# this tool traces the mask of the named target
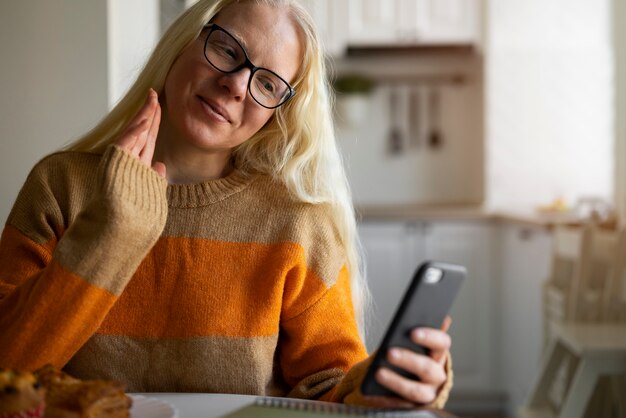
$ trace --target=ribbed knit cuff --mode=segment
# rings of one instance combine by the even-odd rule
[[[98,169],[98,188],[94,191],[92,199],[80,213],[62,237],[55,250],[55,256],[61,265],[84,279],[92,285],[105,289],[117,296],[121,293],[143,259],[157,241],[164,228],[167,216],[166,180],[162,178],[152,169],[118,147],[111,145],[105,153]]]
[[[100,185],[102,194],[106,197],[130,203],[142,211],[142,215],[150,214],[161,219],[167,212],[167,201],[165,195],[168,182],[151,168],[116,145],[110,145],[102,158],[99,168]]]

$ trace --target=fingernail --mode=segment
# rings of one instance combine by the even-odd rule
[[[388,380],[390,376],[390,374],[388,370],[384,368],[379,368],[377,372],[376,372],[378,379],[383,381],[383,382]]]
[[[397,360],[398,360],[401,358],[401,354],[399,350],[397,349],[390,349],[388,353],[391,358]]]
[[[419,341],[424,341],[426,338],[426,332],[422,329],[417,329],[413,331],[413,338],[418,340]]]

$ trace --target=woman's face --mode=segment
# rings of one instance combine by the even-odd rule
[[[195,147],[214,152],[228,151],[250,138],[269,120],[275,110],[262,107],[250,95],[248,88],[250,69],[244,68],[234,73],[222,73],[209,64],[204,55],[204,45],[207,29],[176,60],[167,76],[164,88],[166,105],[164,115],[166,121],[174,130],[177,140],[185,140]],[[213,21],[234,36],[244,48],[254,66],[270,69],[291,84],[297,72],[302,52],[299,34],[286,9],[279,8],[247,2],[230,6],[220,12]]]

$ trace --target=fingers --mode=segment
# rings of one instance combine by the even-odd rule
[[[382,385],[388,388],[406,400],[414,403],[423,404],[428,404],[435,400],[439,385],[434,385],[418,381],[408,379],[403,377],[389,369],[382,367],[376,373],[376,380]]]
[[[447,333],[452,323],[452,319],[449,315],[447,316],[446,316],[443,322],[441,329],[442,331]]]
[[[451,344],[451,337],[445,332],[450,328],[451,320],[448,316],[443,324],[441,330],[430,328],[416,328],[411,333],[411,338],[413,342],[428,349],[429,355],[418,354],[411,350],[397,347],[391,348],[387,354],[387,360],[391,365],[417,376],[419,380],[407,378],[387,368],[380,368],[376,373],[376,380],[382,385],[388,388],[406,400],[417,403],[430,403],[436,398],[438,390],[447,378],[445,364]]]
[[[130,122],[125,130],[120,136],[116,142],[116,144],[135,156],[139,157],[140,152],[143,150],[147,141],[149,132],[152,127],[157,108],[159,108],[157,93],[150,89],[146,101],[140,110]],[[159,122],[160,120],[160,112],[159,114]],[[155,128],[158,130],[158,126]]]
[[[442,364],[428,356],[418,354],[410,350],[399,348],[391,348],[387,355],[387,360],[393,365],[409,372],[418,377],[422,383],[431,384],[438,386],[446,381],[446,373]]]
[[[152,167],[161,177],[166,178],[166,167],[164,163],[160,162],[154,162],[152,165]]]
[[[439,363],[443,364],[451,345],[451,337],[444,331],[431,328],[416,328],[411,333],[411,337],[412,341],[421,346],[428,348],[430,351],[430,357]],[[444,326],[446,326],[446,321],[444,321]]]
[[[161,108],[158,101],[158,94],[150,88],[146,101],[142,107],[130,122],[128,126],[115,143],[148,166],[151,166],[160,175],[164,177],[166,172],[164,163],[158,162],[152,163],[157,138],[161,119]]]
[[[152,119],[155,107],[158,105],[158,96],[156,92],[151,88],[150,88],[145,102],[138,112],[129,123],[129,126],[133,126],[139,123],[145,119],[151,121]]]
[[[150,122],[150,126],[147,133],[146,138],[145,144],[143,148],[139,153],[140,159],[147,165],[151,165],[153,156],[160,123],[161,109],[157,100],[156,102],[156,106]]]

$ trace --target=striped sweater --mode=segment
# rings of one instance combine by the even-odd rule
[[[220,392],[300,397],[340,401],[354,390],[354,378],[344,378],[351,367],[368,356],[357,332],[344,253],[327,207],[299,202],[291,198],[286,188],[265,175],[246,176],[237,171],[225,178],[194,185],[170,185],[155,172],[119,148],[111,145],[103,155],[74,152],[55,153],[37,164],[28,177],[9,216],[0,241],[0,366],[32,370],[49,362],[78,377],[115,379],[124,382],[130,392]]]

